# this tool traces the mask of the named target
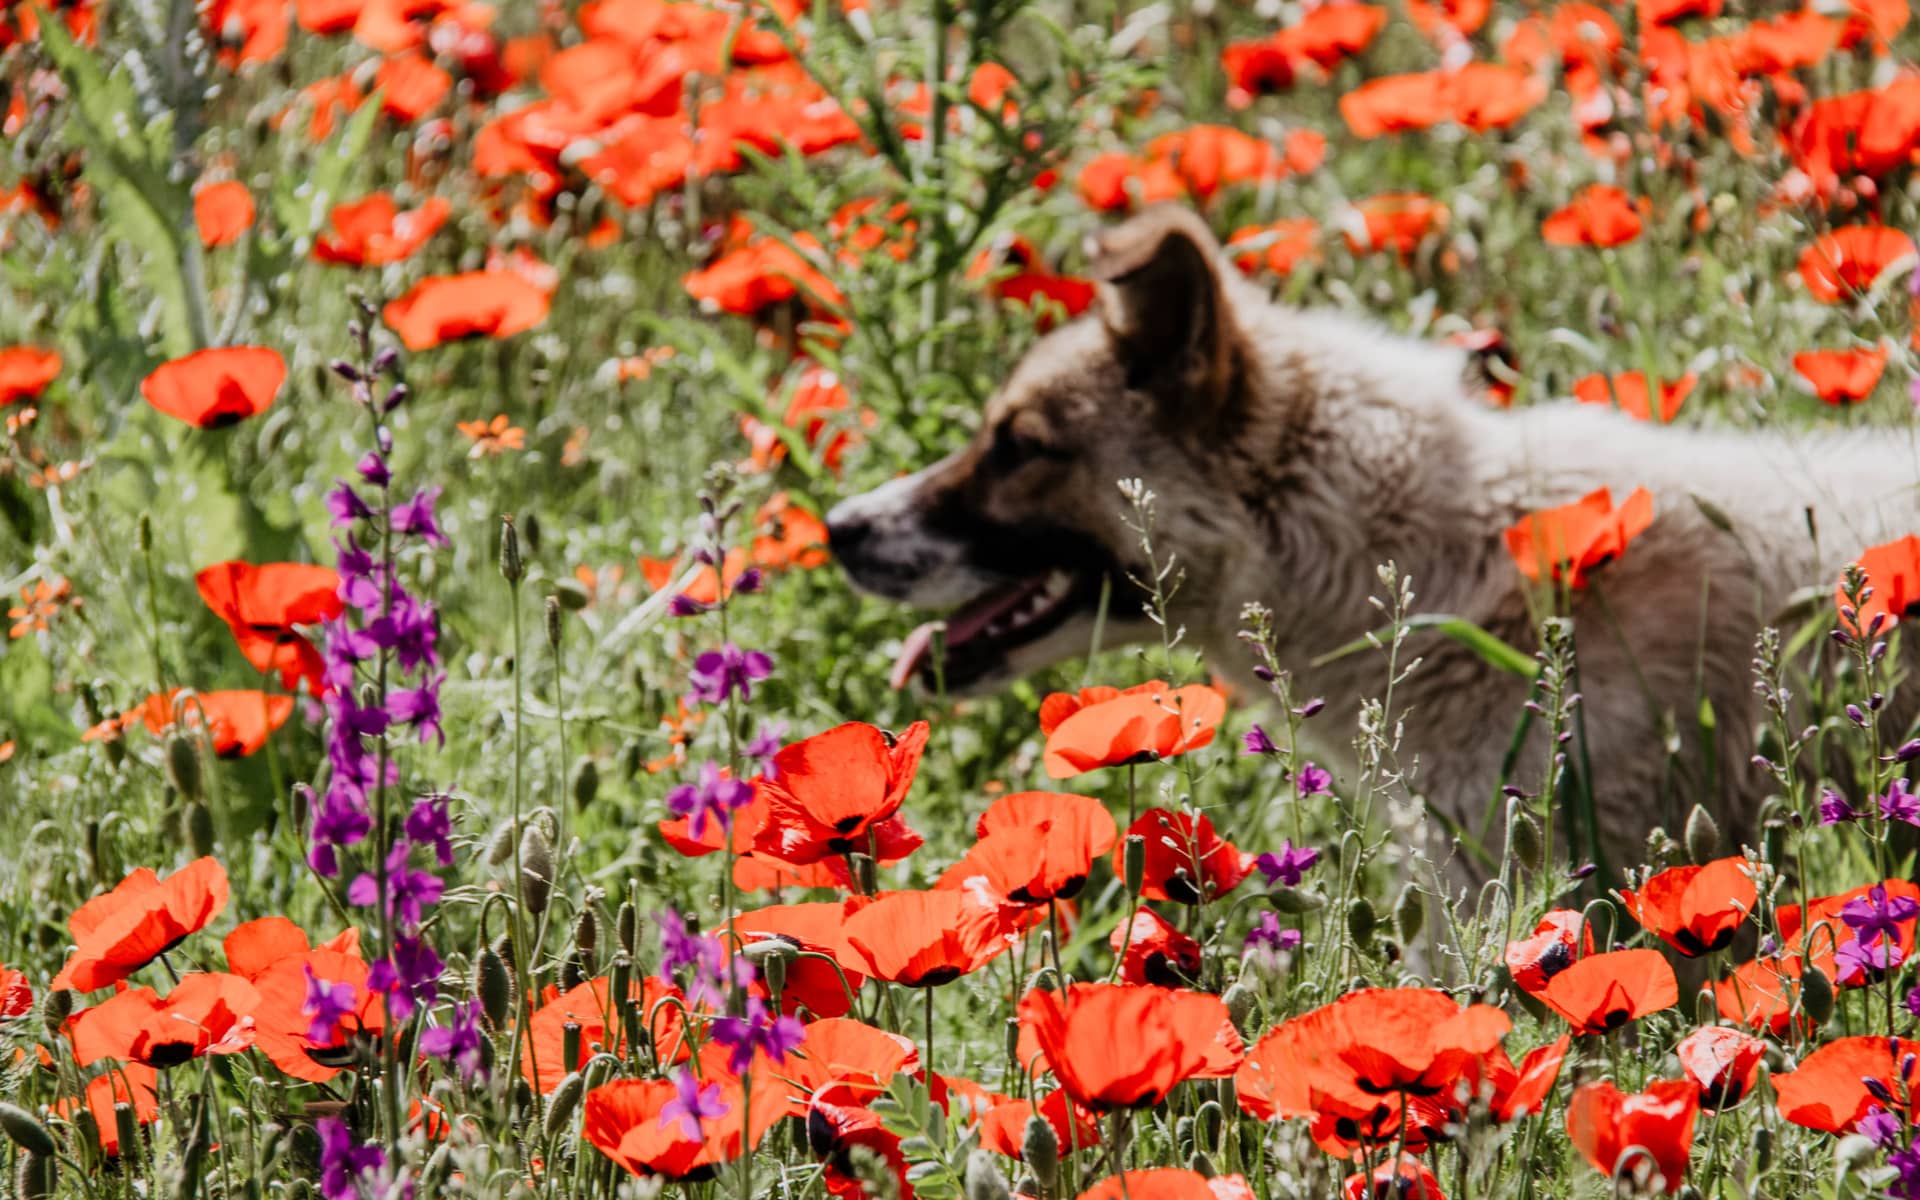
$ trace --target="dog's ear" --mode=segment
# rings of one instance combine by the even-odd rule
[[[1196,400],[1210,407],[1224,401],[1239,367],[1239,336],[1220,275],[1218,244],[1203,221],[1188,208],[1164,204],[1147,210],[1112,229],[1088,237],[1086,249],[1092,278],[1099,284],[1099,313],[1127,369],[1129,384],[1177,394],[1184,405]]]

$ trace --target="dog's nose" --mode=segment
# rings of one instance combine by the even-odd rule
[[[873,527],[871,521],[859,512],[848,502],[841,502],[826,514],[826,524],[830,549],[838,556],[844,556],[856,550],[871,534]]]

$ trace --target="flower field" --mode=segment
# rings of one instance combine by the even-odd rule
[[[1422,610],[1419,580],[1380,563],[1370,638],[1335,653],[1378,658],[1382,693],[1326,705],[1253,607],[1236,667],[1203,657],[1169,605],[1206,581],[1155,549],[1155,479],[1101,481],[1153,571],[1106,576],[1158,624],[1145,645],[1100,648],[975,696],[906,680],[929,650],[922,613],[856,591],[832,560],[828,510],[957,449],[1036,336],[1099,315],[1111,292],[1086,238],[1161,203],[1198,213],[1250,287],[1465,351],[1489,407],[1612,406],[1643,422],[1781,436],[1817,455],[1842,430],[1910,444],[1920,403],[1920,37],[1902,0],[584,0],[5,0],[0,23],[0,553],[0,1164],[19,1199],[424,1200],[427,1196],[1140,1200],[1652,1196],[1920,1199],[1920,800],[1902,626],[1920,597],[1920,537],[1864,545],[1824,530],[1831,577],[1805,580],[1753,649],[1765,802],[1724,833],[1674,722],[1712,733],[1716,712],[1675,713],[1639,753],[1671,765],[1637,861],[1608,863],[1572,831],[1593,773],[1567,604],[1630,559],[1660,511],[1631,485],[1525,515],[1504,532],[1501,567],[1540,601],[1516,643]],[[1514,753],[1471,820],[1430,810],[1397,686],[1446,637],[1530,684],[1526,706],[1487,717],[1560,747],[1537,773]]]

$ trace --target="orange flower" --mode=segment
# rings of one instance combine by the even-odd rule
[[[228,245],[237,241],[253,224],[255,217],[255,204],[250,192],[243,183],[232,179],[203,185],[193,193],[193,208],[197,231],[204,246],[211,248]]]
[[[1717,1010],[1722,1017],[1754,1029],[1783,1035],[1788,1031],[1798,1001],[1803,963],[1800,953],[1787,953],[1775,958],[1754,960],[1738,965],[1727,979],[1715,981],[1713,987]],[[1810,1031],[1810,1023],[1803,1015],[1800,1024]]]
[[[782,1066],[780,1074],[791,1082],[790,1097],[796,1109],[803,1110],[808,1096],[831,1089],[846,1102],[863,1103],[880,1095],[899,1074],[919,1072],[919,1050],[912,1040],[852,1018],[830,1018],[810,1023],[805,1041]]]
[[[490,421],[456,421],[458,430],[473,441],[467,457],[475,459],[503,454],[509,451],[516,451],[525,449],[525,429],[511,425],[506,414],[498,414]]]
[[[911,987],[939,986],[979,969],[1008,948],[1018,925],[1006,918],[998,907],[958,890],[886,892],[851,913],[844,925],[845,942],[860,956],[856,964],[862,972],[874,978]]]
[[[543,1004],[530,1015],[521,1061],[521,1077],[543,1094],[550,1094],[569,1073],[580,1070],[595,1053],[604,1052],[623,1057],[628,1051],[626,1014],[616,1002],[610,980],[599,976],[562,993],[550,988]],[[625,1004],[634,1008],[639,1026],[662,1064],[681,1061],[690,1055],[685,1039],[684,998],[678,987],[651,976],[631,982]],[[578,1027],[578,1058],[569,1062],[565,1054],[569,1025]]]
[[[1542,223],[1542,237],[1551,244],[1562,246],[1614,247],[1635,240],[1642,231],[1642,219],[1633,201],[1624,190],[1614,186],[1594,184],[1581,191],[1571,203],[1548,216]]]
[[[1185,904],[1216,899],[1237,887],[1253,871],[1254,857],[1219,836],[1205,814],[1196,818],[1155,807],[1144,812],[1126,832],[1142,837],[1144,853],[1142,897],[1151,900],[1168,900]],[[1114,852],[1113,867],[1116,877],[1123,872],[1124,844]]]
[[[101,732],[103,737],[112,736],[137,724],[144,724],[151,734],[162,734],[182,720],[191,728],[206,728],[216,756],[224,758],[246,757],[260,750],[269,734],[282,725],[291,714],[293,702],[290,696],[270,696],[258,690],[235,690],[195,693],[175,688],[165,695],[154,694],[107,724],[113,729]]]
[[[896,739],[871,726],[853,721],[785,747],[774,756],[771,777],[759,784],[770,805],[766,822],[755,839],[754,849],[790,865],[805,865],[832,856],[866,851],[872,827],[897,813],[913,779],[930,730],[926,722],[916,722]]]
[[[1105,687],[1086,688],[1077,693],[1053,693],[1043,701],[1039,715],[1040,729],[1047,739],[1045,765],[1050,778],[1062,779],[1107,766],[1169,758],[1209,745],[1225,709],[1225,696],[1211,687],[1196,684],[1173,690],[1163,681],[1153,681],[1122,690]]]
[[[846,303],[841,292],[799,252],[819,252],[819,241],[803,233],[793,236],[793,246],[772,237],[758,238],[721,256],[706,267],[687,274],[682,281],[687,293],[704,307],[737,315],[756,316],[771,307],[798,298],[817,308],[838,309]]]
[[[293,627],[318,623],[338,617],[345,608],[337,593],[340,586],[339,574],[331,568],[295,563],[252,564],[234,561],[213,564],[196,574],[196,585],[202,599],[229,627],[250,664],[262,672],[279,670],[282,687],[291,692],[303,679],[315,695],[325,690],[322,680],[324,666],[315,647]]]
[[[1036,310],[1041,315],[1037,326],[1044,331],[1054,324],[1056,311],[1070,318],[1079,315],[1091,306],[1095,297],[1095,285],[1089,280],[1057,274],[1050,269],[1037,249],[1026,238],[1013,237],[978,256],[967,272],[967,279],[987,279],[986,292],[996,300]]]
[[[1878,225],[1857,225],[1836,229],[1820,237],[1801,254],[1798,271],[1810,294],[1824,303],[1837,303],[1851,295],[1868,291],[1882,274],[1898,262],[1916,253],[1914,240],[1901,231]]]
[[[1095,1147],[1100,1144],[1098,1126],[1086,1110],[1072,1103],[1064,1089],[1055,1088],[1037,1104],[1028,1099],[997,1098],[981,1117],[979,1131],[981,1148],[995,1153],[1020,1159],[1024,1153],[1024,1130],[1031,1116],[1039,1116],[1053,1128],[1059,1146],[1065,1151]]]
[[[1610,490],[1603,487],[1570,504],[1531,513],[1505,531],[1506,546],[1520,572],[1533,582],[1551,579],[1576,589],[1584,587],[1591,573],[1623,554],[1631,541],[1649,528],[1653,519],[1652,495],[1644,488],[1637,488],[1617,510],[1613,505]]]
[[[387,304],[382,316],[410,350],[423,350],[457,340],[476,337],[507,338],[544,323],[549,309],[549,294],[516,270],[491,269],[455,275],[426,277],[405,295]]]
[[[1312,218],[1282,219],[1266,225],[1243,226],[1228,237],[1227,246],[1241,270],[1251,273],[1263,264],[1275,274],[1286,275],[1303,262],[1318,259],[1319,226]]]
[[[368,968],[358,949],[358,930],[349,929],[315,948],[304,931],[284,917],[268,917],[241,924],[226,937],[224,945],[229,971],[253,984],[258,998],[252,1012],[254,1045],[283,1073],[302,1081],[326,1082],[351,1062],[356,1050],[352,1039],[359,1033],[378,1035],[386,1026],[385,994],[367,989]],[[331,1037],[317,1043],[309,1038],[313,1022],[306,1010],[310,976],[330,986],[346,986],[353,990],[354,1004],[348,1022],[344,1020]]]
[[[104,1002],[72,1014],[67,1029],[77,1065],[87,1066],[104,1058],[137,1062],[157,1068],[176,1066],[204,1054],[231,1054],[245,1050],[254,1042],[253,1015],[260,996],[251,983],[235,974],[192,973],[185,975],[164,1000],[150,988],[142,987],[120,992]]]
[[[451,210],[450,202],[439,196],[429,198],[416,209],[401,212],[388,192],[376,192],[358,201],[333,207],[329,216],[332,232],[318,235],[312,252],[317,261],[358,266],[383,265],[408,259],[444,224]]]
[[[92,1116],[103,1152],[112,1157],[119,1157],[122,1149],[119,1143],[117,1109],[123,1104],[131,1107],[136,1124],[142,1126],[154,1123],[160,1114],[156,1089],[158,1074],[153,1068],[137,1062],[123,1065],[112,1065],[87,1083],[83,1096],[77,1099],[62,1099],[53,1106],[55,1113],[70,1118],[84,1106]]]
[[[1642,421],[1654,421],[1654,409],[1645,374],[1637,370],[1610,376],[1600,372],[1579,378],[1573,385],[1573,394],[1582,403],[1617,406],[1620,411]],[[1658,381],[1659,423],[1670,423],[1697,383],[1697,375],[1689,373],[1674,381]]]
[[[83,607],[83,601],[73,594],[71,582],[65,578],[43,579],[32,585],[22,587],[19,594],[22,604],[9,607],[8,617],[15,622],[9,632],[10,639],[17,639],[36,632],[46,632],[52,622],[66,609],[78,610]]]
[[[34,996],[30,983],[22,972],[0,966],[0,1021],[26,1015],[32,1011]]]
[[[1594,947],[1591,932],[1584,930],[1584,915],[1578,910],[1558,909],[1547,912],[1537,924],[1531,936],[1509,942],[1505,951],[1505,962],[1516,986],[1536,996],[1551,979],[1571,966],[1583,953],[1592,954]]]
[[[1452,122],[1478,132],[1512,125],[1545,98],[1546,86],[1537,75],[1523,69],[1491,63],[1473,63],[1452,71],[1432,71],[1379,77],[1344,94],[1339,101],[1342,116],[1356,137],[1370,138]]]
[[[1537,1114],[1544,1106],[1556,1082],[1571,1042],[1571,1034],[1564,1034],[1558,1039],[1527,1053],[1518,1068],[1512,1066],[1504,1048],[1496,1047],[1488,1053],[1484,1064],[1487,1080],[1493,1087],[1492,1106],[1495,1115],[1501,1122],[1510,1122],[1524,1115]]]
[[[1781,1117],[1800,1126],[1836,1134],[1854,1133],[1860,1120],[1876,1107],[1889,1108],[1883,1095],[1903,1096],[1909,1094],[1900,1082],[1907,1077],[1904,1063],[1920,1052],[1920,1042],[1877,1036],[1850,1036],[1835,1039],[1803,1058],[1796,1070],[1771,1076]],[[1916,1115],[1910,1099],[1903,1124],[1914,1124]],[[1877,1096],[1866,1080],[1876,1080],[1882,1095]]]
[[[1428,235],[1444,227],[1449,211],[1438,201],[1419,193],[1380,193],[1361,201],[1353,208],[1359,226],[1342,229],[1345,239],[1353,253],[1392,251],[1409,258]]]
[[[1736,1105],[1754,1085],[1766,1047],[1766,1042],[1727,1026],[1704,1026],[1682,1040],[1676,1048],[1683,1072],[1698,1089],[1700,1106],[1710,1111],[1716,1111]]]
[[[375,73],[374,86],[382,92],[382,113],[404,123],[412,123],[439,107],[451,90],[453,82],[452,76],[424,55],[415,51],[387,58]]]
[[[1795,354],[1792,361],[1796,373],[1802,377],[1819,399],[1828,404],[1838,406],[1860,403],[1871,395],[1880,380],[1888,359],[1888,351],[1883,347],[1806,351]]]
[[[165,363],[146,377],[141,384],[141,395],[158,411],[205,430],[230,425],[262,412],[273,403],[286,377],[286,364],[278,352],[268,347],[243,346],[203,350]]]
[[[859,971],[859,953],[847,944],[844,934],[849,905],[841,901],[773,905],[739,914],[726,929],[743,948],[776,939],[809,955],[826,955],[832,962],[812,957],[798,957],[787,963],[785,980],[780,993],[783,1011],[793,1014],[804,1008],[812,1018],[834,1018],[847,1015],[854,1001],[848,990],[858,991],[865,979]]]
[[[1191,987],[1199,977],[1202,961],[1201,944],[1168,923],[1153,910],[1141,906],[1129,922],[1116,926],[1109,938],[1109,946],[1117,956],[1124,953],[1119,972],[1121,982],[1166,987]]]
[[[1836,582],[1835,599],[1842,626],[1855,634],[1865,636],[1879,617],[1883,629],[1899,623],[1920,610],[1920,538],[1910,534],[1893,541],[1868,548],[1854,561],[1866,575],[1872,592],[1855,615],[1849,616],[1844,581]]]
[[[0,406],[37,398],[59,373],[62,366],[61,356],[56,351],[26,346],[0,347]]]
[[[1159,1167],[1130,1171],[1103,1179],[1083,1191],[1076,1200],[1251,1200],[1251,1192],[1242,1177],[1236,1175],[1208,1177],[1188,1168],[1174,1167]]]
[[[1672,968],[1657,950],[1635,949],[1588,955],[1549,980],[1536,996],[1570,1023],[1578,1034],[1602,1034],[1640,1017],[1674,1006],[1679,1000],[1678,983]]]
[[[1033,905],[1076,896],[1084,885],[1093,860],[1112,849],[1116,839],[1115,821],[1099,801],[1088,796],[1039,792],[1019,792],[999,798],[980,818],[975,829],[979,840],[940,880],[936,887],[957,889],[1018,905]]]
[[[1040,989],[1032,990],[1019,1002],[1018,1019],[1021,1029],[1020,1059],[1023,1066],[1032,1064],[1037,1051],[1073,1100],[1095,1112],[1160,1104],[1178,1083],[1198,1075],[1230,1073],[1242,1052],[1223,1003],[1213,995],[1147,986],[1073,983],[1062,993]]]
[[[713,1103],[725,1111],[699,1121],[699,1137],[690,1137],[680,1120],[662,1117],[667,1104],[678,1095],[676,1083],[669,1079],[619,1080],[588,1091],[583,1104],[582,1136],[599,1151],[634,1175],[684,1179],[710,1179],[718,1166],[755,1147],[787,1112],[786,1106],[766,1099],[776,1094],[779,1084],[761,1063],[749,1069],[750,1087],[726,1068],[728,1051],[715,1043],[703,1048],[696,1086],[714,1089]]]
[[[1860,174],[1879,179],[1908,165],[1920,133],[1920,76],[1905,72],[1881,88],[1827,97],[1814,101],[1792,127],[1787,141],[1796,166],[1808,176],[1813,192],[1822,198],[1832,196],[1842,178]]]
[[[1343,1200],[1376,1200],[1390,1196],[1397,1200],[1446,1200],[1438,1180],[1424,1161],[1414,1154],[1402,1152],[1397,1162],[1390,1160],[1381,1163],[1370,1172],[1357,1172],[1344,1179],[1342,1192]]]
[[[797,431],[807,445],[815,449],[821,465],[837,474],[845,451],[862,438],[851,422],[835,419],[851,407],[851,397],[839,374],[815,363],[807,363],[801,370],[781,421],[788,430]],[[777,429],[752,416],[743,416],[739,425],[752,446],[752,466],[763,471],[785,459],[788,443]],[[858,422],[869,427],[877,420],[870,410],[861,411]]]
[[[68,918],[68,927],[76,947],[50,985],[54,990],[94,991],[121,981],[206,925],[225,908],[229,892],[227,875],[217,859],[201,858],[162,880],[150,868],[141,867],[130,873],[112,891],[88,900]]]
[[[1698,1105],[1698,1091],[1687,1081],[1654,1081],[1644,1093],[1624,1094],[1610,1082],[1587,1083],[1576,1089],[1569,1104],[1565,1127],[1575,1146],[1592,1166],[1611,1177],[1622,1171],[1632,1173],[1654,1168],[1668,1194],[1679,1190],[1686,1175]],[[1646,1152],[1627,1157],[1630,1149]]]
[[[1622,891],[1621,898],[1628,912],[1642,925],[1685,956],[1693,957],[1727,947],[1758,899],[1751,866],[1744,857],[1731,856],[1700,866],[1678,866],[1651,876],[1642,888]]]

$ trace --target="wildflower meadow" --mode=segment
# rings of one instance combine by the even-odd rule
[[[1208,584],[1156,545],[1154,478],[1100,481],[1154,570],[1110,577],[1159,629],[968,696],[923,673],[930,615],[856,591],[833,561],[828,510],[960,447],[1029,344],[1103,303],[1084,239],[1158,203],[1198,213],[1250,287],[1467,351],[1489,406],[1605,405],[1652,424],[1777,434],[1816,456],[1839,429],[1911,440],[1920,403],[1920,35],[1899,0],[8,0],[0,15],[0,725],[0,1164],[18,1200],[425,1200],[429,1197],[964,1200],[1920,1198],[1920,885],[1920,739],[1900,645],[1920,601],[1920,532],[1872,546],[1820,527],[1823,561],[1752,647],[1767,798],[1733,830],[1683,747],[1729,719],[1701,700],[1636,752],[1666,765],[1635,860],[1603,861],[1576,831],[1593,775],[1567,596],[1604,583],[1660,514],[1628,480],[1513,524],[1502,564],[1539,599],[1517,641],[1422,608],[1420,577],[1380,562],[1364,639],[1333,653],[1378,658],[1384,687],[1344,716],[1273,639],[1274,610],[1246,609],[1239,687],[1168,617],[1169,596]],[[1444,643],[1525,680],[1525,707],[1487,703],[1485,739],[1551,736],[1543,772],[1515,756],[1465,822],[1432,811],[1396,687]],[[1739,599],[1714,595],[1671,620],[1708,627]]]

